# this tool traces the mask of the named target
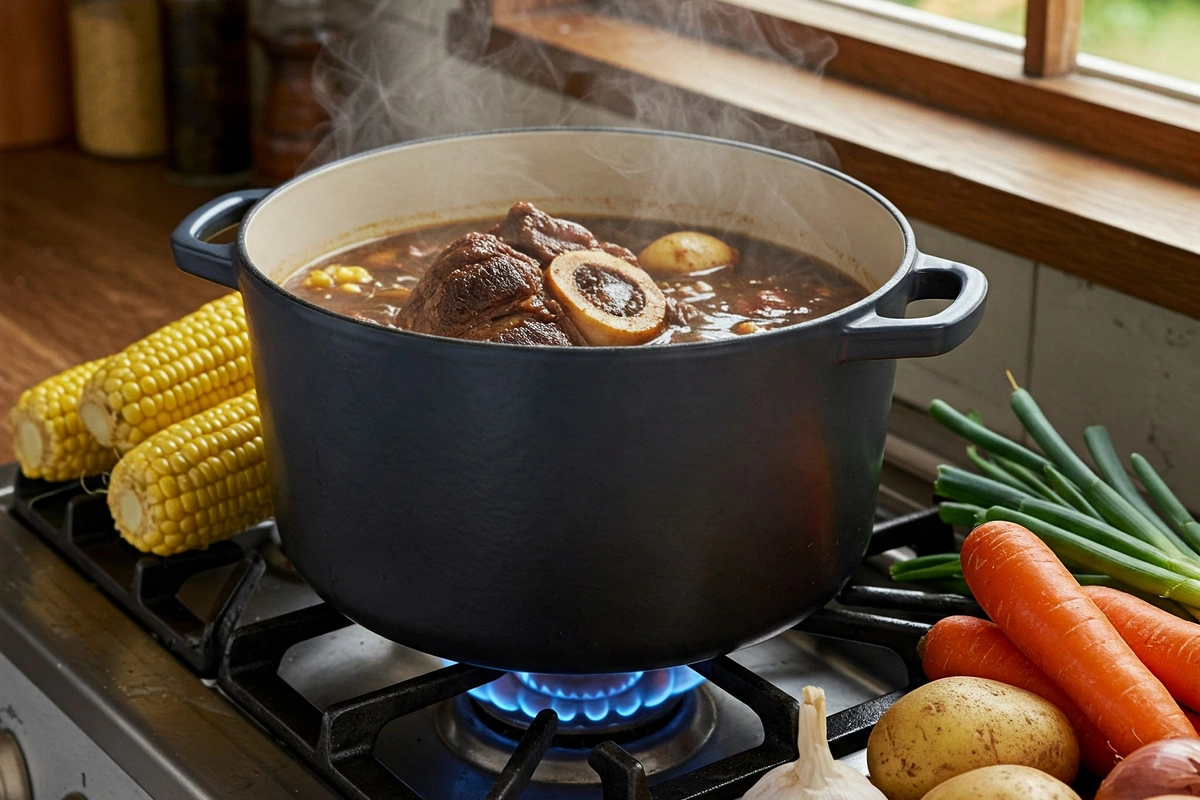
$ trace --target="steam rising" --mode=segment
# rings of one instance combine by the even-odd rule
[[[334,124],[306,168],[386,144],[433,135],[512,127],[584,124],[630,125],[704,134],[767,146],[829,164],[837,163],[831,147],[815,135],[763,119],[721,103],[699,101],[668,87],[627,75],[575,66],[567,74],[533,44],[519,41],[482,56],[488,33],[486,20],[471,21],[447,36],[445,26],[455,0],[342,0],[355,24],[345,37],[327,46],[318,65],[318,78]],[[613,0],[604,5],[607,14],[632,19],[655,19],[684,34],[717,45],[733,44],[752,55],[820,72],[836,51],[833,40],[822,34],[780,26],[777,22],[707,0]],[[621,109],[622,117],[579,104],[564,94],[569,82],[572,87],[585,86],[584,96]],[[509,77],[506,68],[536,78],[543,86]],[[472,58],[458,58],[446,52],[448,39],[455,50]]]
[[[639,127],[701,134],[769,147],[836,167],[837,159],[829,144],[812,133],[631,74],[574,60],[567,69],[540,46],[523,39],[501,46],[489,41],[490,23],[482,14],[458,16],[459,25],[447,25],[455,0],[349,0],[359,22],[345,37],[326,48],[316,70],[332,120],[331,131],[310,161],[309,167],[392,143],[436,135],[520,127],[586,125]],[[721,218],[706,222],[714,232],[732,231],[772,209],[778,233],[754,232],[854,270],[855,262],[841,263],[837,254],[850,252],[846,231],[827,223],[818,231],[811,216],[797,208],[773,180],[751,179],[720,163],[693,163],[672,138],[623,151],[588,154],[635,181],[651,195],[685,205],[694,197],[720,197]],[[732,47],[756,57],[820,72],[837,51],[831,37],[710,0],[606,0],[602,10],[616,20],[632,20],[645,25],[647,53],[662,43],[657,30],[664,28],[714,46]],[[528,187],[530,165],[515,153],[502,153],[474,173],[481,179],[506,181],[521,176]],[[694,227],[694,212],[643,203],[622,212]],[[585,194],[587,188],[559,185],[512,200]],[[804,188],[807,204],[829,205],[820,180]]]

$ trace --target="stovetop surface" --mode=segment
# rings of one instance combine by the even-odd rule
[[[164,649],[149,634],[82,577],[34,533],[8,513],[14,469],[9,464],[0,470],[0,650],[150,795],[159,800],[286,800],[336,800],[340,796]]]
[[[8,511],[14,469],[0,466],[0,558],[4,579],[0,586],[0,649],[150,794],[157,798],[334,798],[342,796],[236,707],[213,681],[195,676]],[[909,679],[902,659],[885,648],[791,631],[731,655],[732,659],[796,698],[806,684],[824,688],[830,714],[902,688]],[[292,647],[280,665],[279,675],[318,709],[443,667],[441,660],[380,638],[356,624]],[[467,763],[451,749],[433,717],[447,710],[438,705],[393,721],[382,730],[375,749],[376,758],[426,800],[487,796],[496,775]],[[716,718],[711,734],[686,762],[652,776],[651,783],[751,748],[763,739],[762,727],[752,710],[713,686],[701,689]],[[239,623],[244,626],[318,604],[322,601],[300,580],[269,567],[250,597]],[[179,599],[201,618],[212,612],[213,596],[233,566],[194,577],[180,590]],[[534,781],[521,796],[527,798],[601,798],[598,785],[553,786]],[[860,750],[844,759],[865,769]],[[654,772],[654,756],[647,756],[647,773]]]

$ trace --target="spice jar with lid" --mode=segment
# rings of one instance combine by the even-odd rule
[[[250,96],[247,48],[247,0],[159,0],[162,19],[168,131],[168,170],[185,182],[213,185],[238,183],[247,180],[251,165]]]
[[[165,137],[159,20],[156,0],[70,0],[69,18],[77,139],[84,150],[95,155],[134,158],[158,155],[164,150]]]

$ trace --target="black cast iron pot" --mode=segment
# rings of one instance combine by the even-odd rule
[[[387,638],[444,658],[508,670],[557,673],[632,671],[696,662],[763,640],[793,625],[834,596],[863,554],[872,526],[896,358],[931,356],[953,349],[975,329],[983,312],[987,281],[976,269],[919,254],[905,218],[878,193],[834,170],[781,153],[727,141],[658,132],[593,129],[553,129],[485,133],[406,143],[329,164],[269,192],[241,191],[210,202],[187,218],[172,237],[180,268],[243,292],[279,529],[286,551],[303,577],[337,610]],[[628,348],[519,347],[440,338],[372,326],[320,309],[278,285],[304,263],[370,236],[433,222],[500,216],[516,200],[528,200],[554,214],[597,213],[646,216],[750,234],[820,256],[873,288],[868,298],[841,311],[797,326],[723,342]],[[902,319],[910,300],[953,299],[945,311],[924,319]],[[206,235],[241,220],[237,245],[207,244]]]

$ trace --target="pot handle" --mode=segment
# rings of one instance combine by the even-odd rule
[[[176,264],[181,270],[214,283],[236,289],[238,285],[236,268],[234,262],[235,243],[215,244],[208,242],[207,238],[224,229],[240,222],[245,215],[271,189],[245,189],[226,194],[212,200],[193,211],[176,227],[171,237],[171,249]]]
[[[943,354],[957,347],[978,327],[984,312],[988,281],[982,271],[970,266],[918,253],[916,266],[910,274],[908,302],[929,299],[953,300],[947,308],[933,316],[921,318],[898,318],[881,316],[874,308],[865,316],[854,320],[845,326],[841,356],[841,361],[927,357]]]

